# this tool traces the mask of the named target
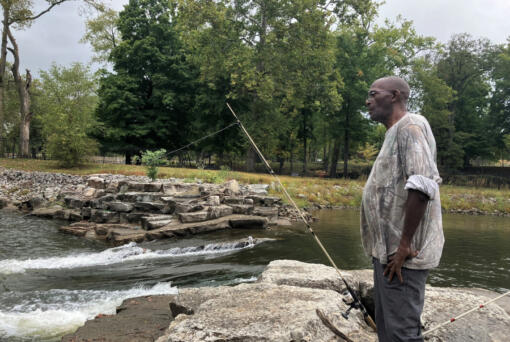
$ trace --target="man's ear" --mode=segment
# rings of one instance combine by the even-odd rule
[[[396,89],[392,91],[392,102],[400,102],[401,100],[401,94],[400,90]]]

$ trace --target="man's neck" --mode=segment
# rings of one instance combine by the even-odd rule
[[[407,114],[407,111],[402,109],[397,109],[393,111],[392,115],[388,117],[388,120],[383,124],[386,126],[387,130],[393,126],[396,123],[404,116]]]

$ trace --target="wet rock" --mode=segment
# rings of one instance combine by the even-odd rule
[[[62,207],[58,206],[54,206],[56,207],[46,208],[38,208],[31,212],[30,215],[39,217],[44,218],[51,218],[49,219],[56,217],[56,213],[62,210]]]
[[[231,218],[230,221],[230,226],[233,228],[246,228],[263,229],[267,228],[268,224],[268,219],[264,217],[254,216],[248,216],[240,215],[237,217]]]
[[[26,202],[25,201],[25,205],[28,210],[32,210],[40,207],[44,205],[45,201],[43,197],[39,195],[31,198]]]
[[[131,341],[136,342],[152,342],[162,335],[172,319],[168,303],[172,300],[173,296],[167,295],[161,295],[159,296],[149,296],[126,299],[116,310],[116,315],[98,315],[95,319],[87,321],[85,325],[72,334],[65,335],[62,339],[62,342],[81,342],[98,341],[121,342]]]
[[[106,202],[106,207],[107,209],[112,211],[121,212],[125,213],[130,212],[134,209],[134,205],[132,203],[116,202]]]
[[[81,214],[82,218],[86,220],[90,219],[91,215],[91,213],[92,209],[89,207],[85,207],[81,208]]]
[[[7,207],[8,203],[8,200],[4,198],[0,198],[0,209],[4,209],[2,208]]]

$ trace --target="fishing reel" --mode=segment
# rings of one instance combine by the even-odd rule
[[[343,294],[343,302],[349,306],[347,310],[346,311],[341,313],[342,316],[346,319],[350,318],[349,317],[350,311],[353,309],[360,309],[360,305],[358,301],[354,300],[348,291],[346,290]]]

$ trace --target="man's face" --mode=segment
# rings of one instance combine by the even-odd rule
[[[375,121],[384,123],[391,114],[393,110],[392,97],[393,99],[393,92],[389,90],[382,84],[378,82],[374,82],[370,88],[366,101],[366,105],[371,119]]]

